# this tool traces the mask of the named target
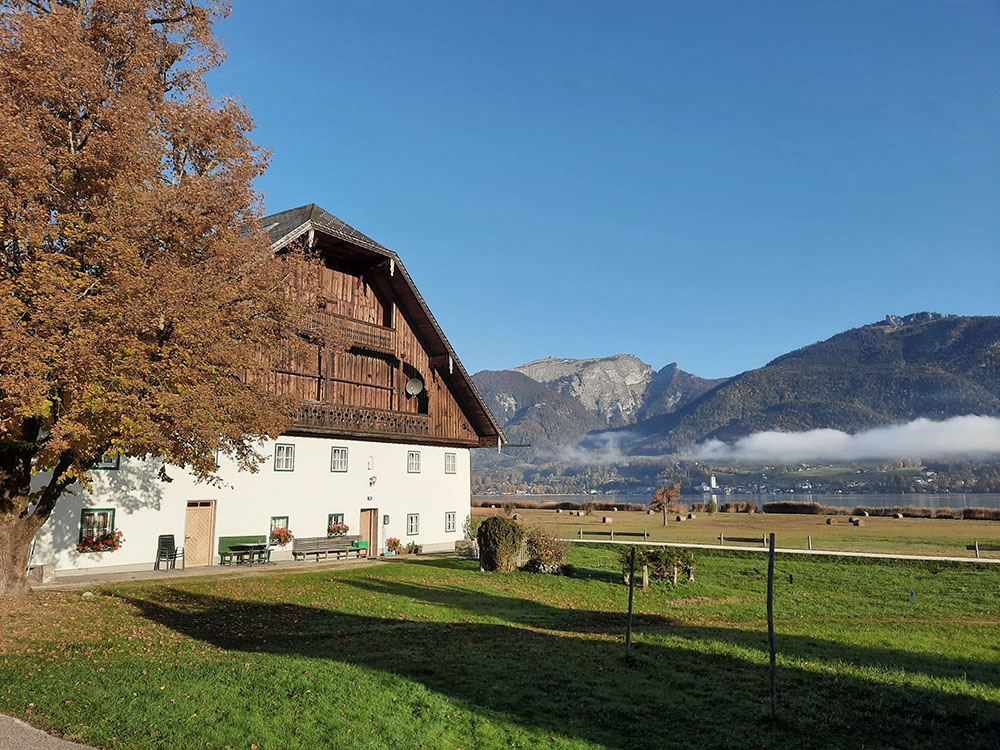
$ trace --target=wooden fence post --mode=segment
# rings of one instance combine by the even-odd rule
[[[582,539],[583,537],[583,532],[582,527],[580,527],[578,532],[579,538]]]
[[[614,541],[614,532],[613,527],[610,531],[610,540],[613,541]]]
[[[976,558],[980,558],[980,553],[979,549],[978,540],[974,540],[975,552],[975,556]]]
[[[720,537],[719,537],[721,546],[722,544],[723,546],[725,542],[724,537],[724,533],[721,533],[720,531]]]
[[[767,536],[766,534],[762,534],[762,545],[766,547],[768,545],[768,541]],[[773,533],[771,536],[773,537]]]
[[[776,658],[773,616],[773,587],[774,573],[775,535],[771,532],[769,539],[768,577],[767,582],[767,615],[770,661],[770,715],[772,720],[776,718],[777,712],[776,671]]]
[[[812,542],[811,535],[807,537],[808,550],[812,550]]]
[[[628,608],[628,614],[626,640],[626,661],[631,661],[631,656],[630,652],[631,648],[632,624],[633,602],[635,574],[635,558],[636,552],[634,544],[631,549],[630,560],[629,591]]]

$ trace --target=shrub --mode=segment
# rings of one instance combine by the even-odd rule
[[[751,501],[738,501],[736,502],[726,502],[721,507],[721,512],[728,513],[755,513],[757,510],[757,505]]]
[[[687,548],[657,547],[648,548],[636,547],[635,568],[638,576],[644,564],[648,567],[650,579],[667,579],[676,584],[678,571],[683,570],[687,575],[689,581],[693,581],[696,562],[694,551]],[[631,547],[623,547],[619,553],[619,561],[622,567],[623,579],[627,584],[630,568]]]
[[[516,569],[517,561],[524,538],[524,531],[517,522],[502,516],[493,516],[482,520],[477,531],[477,540],[480,551],[480,565],[484,571],[501,571],[508,572]]]
[[[528,571],[539,572],[558,572],[566,562],[569,551],[569,544],[558,540],[555,536],[544,529],[536,527],[528,530],[526,535],[527,551],[529,559],[525,567]]]
[[[423,546],[412,541],[407,544],[405,549],[408,554],[419,554],[422,552]]]
[[[983,520],[996,520],[1000,521],[1000,509],[980,507],[969,507],[962,510],[962,519]]]
[[[692,512],[696,513],[701,512],[708,513],[713,511],[710,510],[711,504],[709,503],[696,502],[691,505]]]
[[[953,509],[948,507],[946,507],[937,509],[934,513],[934,518],[942,518],[953,519],[958,517]]]
[[[507,516],[511,516],[516,508],[517,508],[517,504],[513,502],[508,502],[503,505],[503,511]]]
[[[474,540],[476,537],[476,529],[479,523],[479,519],[473,519],[471,515],[467,515],[462,525],[463,539],[470,540]]]
[[[824,506],[818,503],[812,502],[790,501],[779,501],[764,504],[762,508],[764,513],[781,514],[804,514],[827,515],[847,515],[846,509],[833,506]]]

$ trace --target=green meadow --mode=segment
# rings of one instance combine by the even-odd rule
[[[765,612],[766,557],[749,553],[701,551],[695,581],[635,591],[634,660],[624,661],[627,592],[613,551],[592,545],[573,548],[573,576],[521,573],[483,574],[471,560],[417,557],[351,570],[272,572],[249,578],[210,577],[105,586],[86,599],[77,592],[43,592],[0,613],[0,710],[45,728],[106,748],[679,748],[992,747],[1000,746],[1000,567],[980,565],[777,557],[775,619],[777,632],[779,717],[769,719],[768,658]]]

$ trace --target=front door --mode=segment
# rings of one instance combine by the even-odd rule
[[[378,509],[362,509],[360,518],[359,533],[362,541],[369,541],[369,555],[373,557],[378,554]]]
[[[215,521],[215,500],[203,500],[201,501],[188,501],[187,505],[184,544],[185,566],[204,566],[212,564]]]

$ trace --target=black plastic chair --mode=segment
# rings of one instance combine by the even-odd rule
[[[184,552],[184,548],[175,546],[174,535],[160,535],[158,538],[158,549],[154,566],[154,570],[161,570],[161,563],[166,563],[165,569],[176,569],[176,560],[180,559],[182,563],[182,569],[185,569]]]

